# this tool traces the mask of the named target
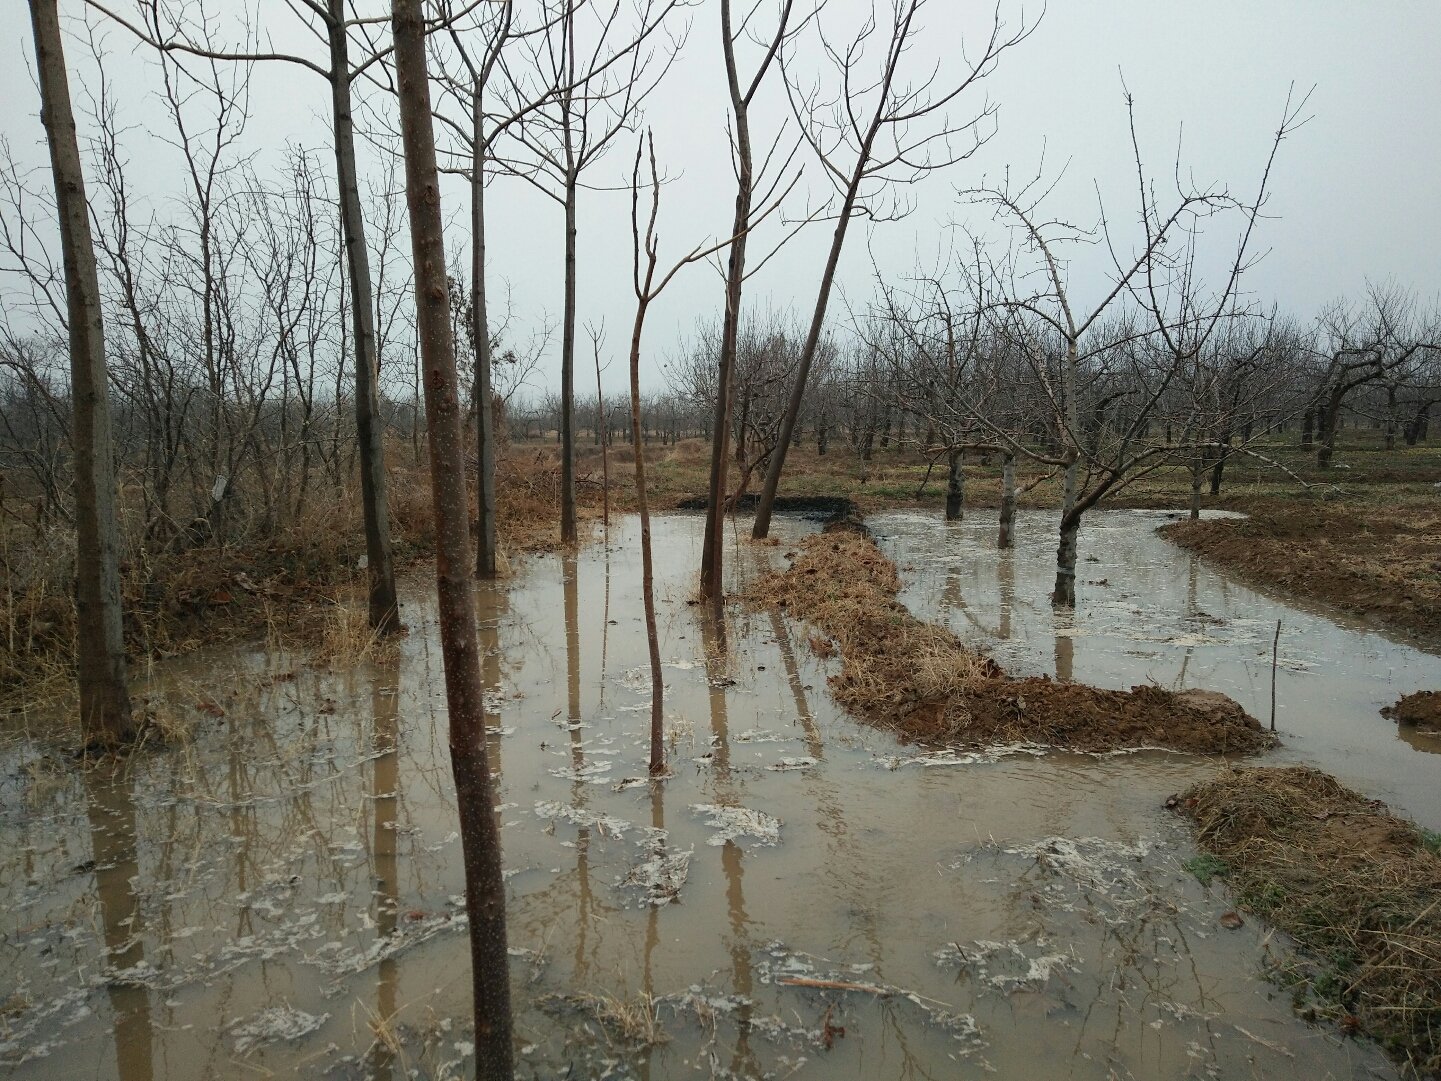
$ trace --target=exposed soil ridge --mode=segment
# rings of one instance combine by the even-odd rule
[[[862,530],[840,529],[806,537],[789,556],[793,565],[759,579],[746,595],[753,604],[778,607],[820,629],[810,640],[812,648],[825,656],[838,649],[844,665],[830,681],[835,700],[855,716],[920,741],[976,747],[1025,740],[1089,753],[1151,746],[1200,753],[1239,753],[1268,749],[1276,740],[1234,701],[1219,693],[1200,691],[1177,693],[1149,685],[1118,691],[1036,677],[1010,678],[989,658],[964,646],[948,629],[918,620],[896,598],[901,585],[895,566]]]

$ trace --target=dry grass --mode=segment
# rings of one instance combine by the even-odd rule
[[[1214,780],[1194,786],[1175,799],[1175,807],[1196,822],[1198,844],[1221,862],[1218,871],[1234,892],[1239,904],[1293,935],[1314,957],[1297,989],[1314,1000],[1309,1009],[1335,1020],[1346,1030],[1365,1030],[1421,1076],[1441,1076],[1441,839],[1390,813],[1384,805],[1347,789],[1330,776],[1304,766],[1272,769],[1228,770]]]
[[[610,995],[585,992],[570,992],[546,996],[540,1005],[554,1009],[568,1009],[577,1011],[596,1020],[610,1040],[635,1048],[654,1047],[668,1042],[669,1037],[660,1024],[658,999],[641,991],[629,998],[620,998]]]
[[[901,584],[894,564],[866,537],[853,531],[816,534],[802,540],[796,560],[786,572],[770,574],[753,585],[748,598],[756,604],[784,607],[790,615],[816,625],[833,640],[845,662],[841,672],[831,681],[836,701],[851,712],[872,718],[902,714],[926,701],[959,694],[972,689],[995,668],[987,658],[965,648],[949,631],[917,621],[895,598]]]

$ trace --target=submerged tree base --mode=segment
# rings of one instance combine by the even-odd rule
[[[1319,770],[1298,767],[1232,769],[1173,798],[1171,805],[1196,823],[1198,845],[1217,859],[1213,870],[1233,889],[1238,904],[1290,933],[1315,955],[1316,961],[1304,971],[1281,974],[1295,980],[1298,1006],[1314,1017],[1331,1017],[1347,1032],[1365,1031],[1421,1077],[1441,1076],[1441,839],[1392,814],[1380,801],[1366,799]]]
[[[752,603],[777,606],[815,625],[835,642],[844,664],[830,682],[835,700],[854,715],[922,741],[975,746],[1024,741],[1087,752],[1152,747],[1203,753],[1243,753],[1272,747],[1276,739],[1224,694],[1200,691],[1177,693],[1146,685],[1124,692],[1038,678],[1010,678],[990,658],[966,648],[948,629],[919,621],[896,598],[901,585],[895,566],[862,531],[835,530],[805,538],[789,556],[795,560],[787,570],[766,576],[748,592]],[[813,637],[812,646],[826,653],[832,642]]]

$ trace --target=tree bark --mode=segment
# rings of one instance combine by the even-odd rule
[[[649,771],[652,776],[663,774],[665,769],[663,706],[664,687],[658,641],[658,626],[655,608],[652,542],[646,489],[645,458],[641,440],[636,439],[632,441],[633,448],[637,503],[641,534],[643,601],[652,690]],[[641,425],[639,375],[640,352],[642,331],[649,300],[643,295],[638,302],[633,331],[630,356],[630,404],[632,427],[638,431]],[[655,258],[651,256],[651,267],[653,272]]]
[[[83,745],[114,746],[133,738],[134,730],[127,688],[120,586],[116,488],[100,289],[56,0],[30,0],[44,126],[55,186],[65,276],[73,416],[74,487],[76,532],[77,675]]]
[[[865,163],[869,160],[870,148],[876,130],[873,126],[862,148],[860,162],[845,193],[817,296],[811,323],[798,363],[795,379],[782,420],[777,445],[768,467],[752,531],[753,539],[767,538],[778,486],[795,426],[802,406],[810,369],[820,342],[829,301],[839,261],[855,206]],[[866,460],[870,459],[872,433],[867,442]]]
[[[1329,469],[1332,461],[1341,408],[1346,391],[1339,387],[1333,388],[1320,412],[1320,445],[1317,450],[1317,466],[1321,469]]]
[[[469,927],[474,1004],[477,1077],[489,1081],[511,1081],[514,1067],[501,847],[484,738],[484,709],[474,601],[470,577],[471,559],[463,450],[464,437],[449,311],[439,183],[432,122],[421,0],[393,0],[393,29],[416,292],[418,341],[423,365],[436,529],[436,568],[442,652],[449,717],[449,742],[460,823]]]
[[[723,597],[724,505],[727,483],[730,424],[742,291],[745,271],[747,232],[752,208],[754,177],[747,102],[741,89],[734,52],[730,0],[721,0],[720,9],[723,50],[735,127],[735,142],[737,189],[732,231],[733,242],[728,253],[721,345],[717,374],[717,394],[713,425],[707,515],[703,539],[699,589],[700,598],[710,601],[717,613]]]
[[[561,410],[560,426],[561,458],[561,542],[567,544],[574,544],[578,538],[575,475],[574,385],[574,360],[576,305],[576,208],[577,190],[576,175],[572,169],[567,178],[564,209],[565,225],[564,284],[564,302],[562,337]]]
[[[1077,551],[1077,536],[1080,524],[1080,515],[1076,510],[1079,474],[1080,452],[1075,435],[1077,429],[1079,368],[1078,348],[1074,336],[1068,343],[1062,371],[1063,419],[1063,438],[1067,445],[1067,465],[1064,472],[1062,496],[1062,510],[1057,553],[1057,569],[1052,601],[1054,607],[1074,607]]]
[[[965,454],[964,450],[953,448],[948,453],[948,477],[945,507],[945,520],[950,521],[963,520],[965,492],[964,462]]]
[[[1016,505],[1015,464],[1015,454],[1007,453],[1003,457],[1002,478],[1002,486],[998,540],[998,549],[1008,549],[1013,547],[1014,540],[1013,536]]]
[[[1053,606],[1074,608],[1076,602],[1075,585],[1079,531],[1081,514],[1073,509],[1063,515],[1059,531],[1056,580],[1052,600]]]
[[[477,420],[477,514],[475,571],[480,578],[496,577],[497,536],[495,474],[495,437],[492,404],[492,357],[488,321],[486,282],[486,247],[484,193],[485,149],[481,87],[478,81],[472,91],[472,175],[471,179],[472,259],[472,316],[476,355],[476,371],[473,392],[473,403]]]
[[[374,299],[359,191],[353,129],[345,0],[328,0],[327,32],[330,51],[334,141],[340,209],[350,288],[355,358],[357,444],[360,469],[369,581],[369,619],[372,629],[389,632],[399,630],[383,444],[384,427],[380,412],[378,388],[379,369],[374,316]]]

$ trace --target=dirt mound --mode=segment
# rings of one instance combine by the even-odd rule
[[[1151,746],[1200,753],[1244,753],[1269,746],[1274,741],[1235,701],[1214,692],[1196,691],[1177,693],[1153,686],[1137,686],[1126,692],[1039,678],[990,680],[930,711],[933,737],[953,741],[990,744],[1026,740],[1088,752]],[[921,736],[925,711],[919,709],[906,730]]]
[[[1419,691],[1400,698],[1396,703],[1381,710],[1382,714],[1403,724],[1414,725],[1433,730],[1441,730],[1441,691]]]
[[[1039,678],[1010,679],[992,660],[965,647],[949,630],[917,620],[896,598],[901,585],[895,566],[863,532],[844,530],[809,536],[788,557],[796,560],[788,570],[767,576],[750,589],[751,602],[779,606],[820,628],[829,639],[812,636],[812,648],[826,655],[838,647],[844,667],[830,680],[835,700],[854,715],[920,740],[968,745],[1029,741],[1090,752],[1149,746],[1205,753],[1248,752],[1271,746],[1275,739],[1228,697],[1210,692],[1175,693],[1148,685],[1121,692]]]
[[[1347,1031],[1365,1030],[1422,1076],[1441,1076],[1441,839],[1390,813],[1383,804],[1355,793],[1324,773],[1306,767],[1232,769],[1173,798],[1169,804],[1196,823],[1198,844],[1220,861],[1216,871],[1234,891],[1237,903],[1290,933],[1316,957],[1302,971],[1282,973],[1313,999],[1306,1012],[1333,1019]]]
[[[1397,499],[1385,506],[1279,501],[1248,505],[1252,515],[1245,519],[1186,521],[1162,527],[1162,535],[1257,581],[1367,617],[1381,625],[1418,635],[1428,642],[1441,642],[1441,508],[1434,500],[1418,502]]]

